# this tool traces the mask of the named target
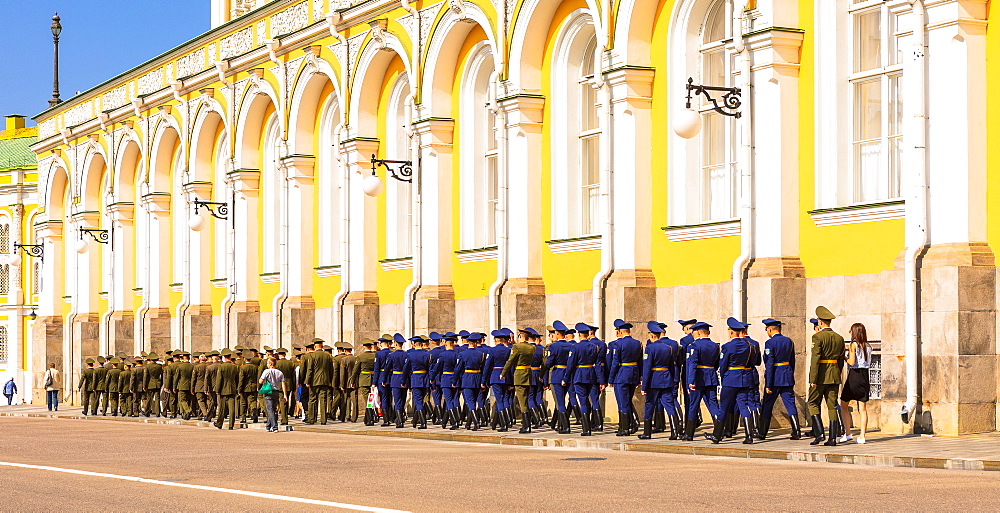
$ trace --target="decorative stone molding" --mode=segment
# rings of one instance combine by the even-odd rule
[[[406,258],[382,260],[380,263],[382,270],[387,271],[401,270],[412,269],[413,265],[412,257],[406,257]]]
[[[845,207],[813,210],[808,212],[817,227],[822,227],[878,221],[901,219],[905,219],[905,206],[903,201],[894,201]]]
[[[145,75],[144,75],[137,80],[138,86],[137,92],[139,96],[147,95],[163,88],[165,83],[165,76],[163,68],[159,68]]]
[[[341,266],[330,266],[318,267],[314,269],[317,276],[322,278],[331,277],[336,277],[341,276]]]
[[[253,169],[237,169],[228,173],[226,178],[227,182],[232,185],[235,192],[245,197],[256,197],[259,192],[260,174],[259,170]]]
[[[805,272],[804,265],[798,257],[768,257],[755,259],[749,269],[747,275],[750,278],[805,278]]]
[[[387,32],[388,18],[381,18],[369,21],[369,25],[371,28],[371,35],[373,43],[378,46],[379,50],[388,50],[388,42],[386,32]]]
[[[134,213],[135,207],[133,203],[129,202],[112,203],[106,207],[107,215],[119,226],[130,226],[134,220]]]
[[[285,177],[290,183],[302,185],[308,185],[313,183],[315,170],[316,157],[309,155],[288,155],[280,159],[280,163],[285,172]]]
[[[309,23],[307,2],[301,2],[293,6],[270,17],[270,25],[272,37],[273,38],[289,34],[307,26]]]
[[[163,217],[169,217],[170,213],[171,199],[171,195],[168,193],[152,193],[141,196],[141,206],[148,212],[158,218]]]
[[[262,283],[279,283],[281,279],[280,273],[265,273],[259,275]]]
[[[602,239],[599,235],[595,236],[546,241],[550,251],[554,254],[569,253],[583,251],[600,250],[602,247]]]
[[[460,263],[465,263],[496,260],[498,259],[498,249],[495,247],[482,249],[460,251],[456,252],[456,256]]]
[[[220,43],[220,58],[227,59],[247,53],[253,48],[253,29],[251,25],[222,39]]]
[[[741,232],[741,224],[739,219],[691,225],[675,226],[663,227],[663,229],[669,241],[676,242],[732,236],[738,236]]]

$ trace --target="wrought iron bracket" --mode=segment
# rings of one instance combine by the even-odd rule
[[[737,110],[742,105],[741,94],[741,89],[737,87],[726,87],[697,85],[693,83],[693,78],[689,78],[686,85],[687,95],[687,99],[686,108],[690,109],[693,95],[702,94],[712,105],[712,109],[717,112],[724,115],[740,118],[742,113]],[[711,92],[719,92],[724,93],[721,98],[721,105],[719,100],[712,97]]]
[[[43,260],[44,249],[43,245],[39,244],[35,245],[29,244],[14,244],[15,251],[18,249],[23,249],[27,255],[38,258]]]
[[[200,208],[205,208],[209,213],[209,214],[218,219],[224,220],[228,219],[229,209],[229,204],[225,202],[215,202],[201,201],[196,199],[193,204],[194,206],[194,214],[197,215]]]
[[[87,233],[89,235],[97,242],[103,244],[109,244],[109,230],[79,228],[81,241],[83,238],[83,233]]]
[[[391,177],[397,180],[408,183],[412,182],[412,161],[406,160],[395,160],[379,159],[373,154],[371,158],[372,168],[373,175],[379,166],[384,166]],[[399,165],[398,171],[392,168],[393,165]]]

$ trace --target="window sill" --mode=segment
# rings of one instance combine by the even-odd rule
[[[413,265],[412,257],[405,257],[403,258],[385,259],[380,261],[381,266],[383,271],[403,270],[412,269]]]
[[[273,273],[264,273],[259,275],[262,283],[280,283],[280,273],[275,272]]]
[[[497,260],[498,258],[498,249],[495,245],[491,247],[456,251],[456,255],[460,263],[464,263]]]
[[[212,279],[211,282],[214,288],[223,289],[227,288],[228,284],[228,282],[227,278],[221,278],[219,279]]]
[[[550,251],[554,254],[558,254],[585,251],[599,250],[602,248],[601,235],[591,235],[587,236],[564,239],[558,239],[546,241]]]
[[[817,227],[821,227],[888,220],[901,219],[905,218],[905,201],[895,201],[861,204],[842,207],[819,209],[808,212]]]
[[[341,269],[339,265],[335,265],[333,266],[323,266],[315,268],[314,269],[318,277],[337,277],[341,275]]]
[[[741,221],[737,219],[726,220],[689,225],[668,226],[662,228],[669,241],[676,242],[715,238],[723,237],[736,236],[740,235],[741,231]]]
[[[182,283],[172,283],[168,285],[170,286],[169,287],[172,292],[183,292],[184,288],[184,284]]]

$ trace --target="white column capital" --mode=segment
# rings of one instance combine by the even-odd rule
[[[508,127],[518,127],[527,133],[541,133],[545,101],[545,97],[540,95],[524,94],[520,94],[498,99],[499,106],[506,113]]]
[[[171,199],[171,195],[168,193],[149,193],[141,197],[141,206],[148,212],[153,214],[156,218],[170,216]]]
[[[106,213],[112,220],[114,222],[120,225],[131,225],[134,220],[134,215],[135,207],[133,202],[120,202],[111,204],[106,207]]]
[[[79,212],[72,214],[71,219],[79,228],[88,229],[92,229],[99,228],[101,215],[100,212],[94,211],[85,211],[83,212]]]
[[[47,220],[36,224],[35,223],[36,235],[40,238],[52,242],[56,242],[62,240],[63,230],[63,224],[61,221],[51,220]]]
[[[205,200],[212,198],[213,185],[211,182],[201,181],[183,183],[182,190],[187,197],[192,199]]]
[[[413,123],[413,128],[415,133],[418,137],[422,148],[443,145],[453,145],[455,120],[446,118],[426,118]]]
[[[655,72],[653,68],[633,66],[625,66],[609,70],[604,74],[605,82],[614,90],[613,101],[619,101],[633,99],[651,100],[653,83]]]
[[[752,54],[752,72],[758,74],[765,70],[770,70],[776,76],[798,77],[800,68],[801,50],[804,35],[802,31],[775,27],[762,31],[754,33],[748,36],[748,49]]]
[[[316,157],[311,155],[293,154],[281,158],[280,162],[285,172],[285,176],[288,181],[304,185],[312,185],[315,173]]]
[[[234,191],[244,197],[255,197],[259,194],[260,171],[256,169],[251,169],[244,168],[234,170],[228,173],[226,177],[227,182],[232,185]]]

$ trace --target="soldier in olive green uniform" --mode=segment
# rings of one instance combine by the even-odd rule
[[[171,416],[176,417],[176,409],[175,380],[174,372],[176,363],[173,355],[179,352],[180,351],[168,351],[165,359],[165,363],[162,367],[163,371],[163,384],[160,395],[162,404],[162,413],[165,418]]]
[[[342,361],[344,357],[341,342],[337,342],[335,346],[337,350],[337,355],[332,355],[333,369],[333,373],[331,385],[331,399],[329,411],[330,415],[330,420],[335,420],[343,417],[342,405],[343,397],[342,380]]]
[[[192,415],[192,390],[194,366],[190,360],[190,353],[181,351],[179,356],[175,351],[175,357],[180,358],[179,362],[175,363],[174,378],[174,392],[176,393],[177,409],[184,420],[190,419]]]
[[[829,438],[825,445],[836,446],[840,430],[837,400],[845,356],[843,337],[830,328],[831,321],[836,317],[825,307],[821,306],[816,309],[819,331],[813,334],[810,372],[808,404],[815,438],[810,445],[816,445],[823,441],[824,436],[822,419],[820,414],[821,404],[825,399],[829,416]]]
[[[219,351],[212,351],[209,355],[211,361],[207,366],[206,374],[209,394],[209,399],[208,412],[205,420],[210,422],[218,412],[220,398],[216,386],[218,370],[221,365],[221,357]]]
[[[196,400],[198,412],[197,416],[203,420],[207,420],[209,399],[207,375],[208,357],[202,354],[193,365],[192,382],[192,390]]]
[[[146,392],[146,401],[144,415],[148,417],[155,412],[156,416],[160,417],[161,412],[160,407],[160,393],[163,382],[163,370],[157,361],[157,355],[154,353],[150,353],[144,366],[144,376],[143,387]]]
[[[305,373],[303,381],[309,390],[309,406],[305,423],[314,424],[318,421],[324,426],[327,422],[327,406],[330,399],[330,387],[333,375],[333,367],[332,358],[323,349],[324,341],[318,338],[313,341],[315,350],[307,355],[305,362]]]
[[[131,390],[132,382],[132,363],[127,359],[122,362],[122,369],[119,375],[119,397],[121,413],[123,417],[131,415],[132,403],[133,403]]]
[[[218,416],[214,425],[221,430],[228,415],[230,431],[234,428],[236,416],[236,399],[239,388],[239,369],[232,361],[232,352],[226,349],[221,352],[223,360],[215,374],[214,388],[218,395]]]
[[[143,387],[145,379],[145,369],[143,365],[145,354],[136,358],[136,362],[133,367],[132,372],[132,395],[133,407],[131,412],[131,416],[136,417],[145,411],[145,391]]]
[[[357,404],[357,399],[359,376],[359,367],[357,357],[352,354],[353,348],[350,343],[342,342],[341,345],[344,352],[341,362],[340,378],[341,400],[339,420],[342,422],[348,421],[353,423],[357,421],[359,415]]]
[[[513,376],[513,383],[515,387],[515,392],[521,412],[521,428],[519,432],[523,434],[531,433],[531,428],[528,417],[529,406],[527,400],[532,381],[531,365],[536,349],[532,342],[542,337],[532,328],[519,329],[521,341],[513,345],[508,359],[499,378],[504,379],[508,376]]]
[[[78,389],[81,393],[81,397],[83,410],[82,414],[87,415],[89,411],[89,406],[92,400],[96,402],[95,392],[96,382],[94,366],[95,360],[88,358],[85,362],[88,367],[81,372],[80,380]]]
[[[252,363],[249,351],[244,351],[244,362],[239,368],[239,412],[238,416],[242,419],[241,422],[244,423],[249,415],[252,419],[253,424],[258,421],[258,415],[256,407],[258,391],[257,382],[257,377],[259,366]]]
[[[106,367],[106,360],[102,357],[97,357],[97,365],[94,369],[95,377],[95,397],[91,404],[91,415],[97,415],[99,405],[103,416],[106,415],[108,405],[107,386],[107,380],[108,370]]]
[[[280,415],[280,421],[281,425],[288,425],[288,415],[294,413],[296,382],[295,363],[286,358],[288,351],[284,348],[278,348],[276,351],[278,356],[276,367],[283,375],[285,384],[285,388],[279,399]]]
[[[122,362],[117,358],[112,358],[108,363],[112,366],[107,372],[106,383],[107,393],[109,397],[109,403],[112,415],[117,417],[119,409],[119,398],[120,388],[119,384],[121,371],[120,367]]]
[[[371,391],[373,374],[375,365],[375,352],[372,350],[375,345],[374,341],[370,339],[362,339],[362,344],[364,351],[357,356],[357,363],[356,368],[358,388],[357,399],[363,404],[365,409],[364,422],[365,426],[374,426],[377,417],[377,414],[373,408],[367,408],[368,397]],[[356,404],[356,408],[360,409],[362,406]]]

